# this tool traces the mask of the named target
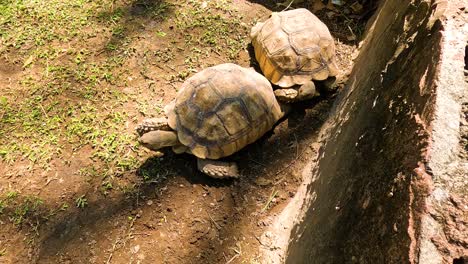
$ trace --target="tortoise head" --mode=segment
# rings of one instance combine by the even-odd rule
[[[164,147],[168,147],[173,146],[180,145],[180,142],[178,141],[177,134],[176,132],[172,131],[154,130],[156,131],[150,131],[140,136],[139,140],[140,144],[141,144],[145,147],[152,150],[158,150]]]
[[[250,35],[251,40],[252,39],[256,38],[256,37],[263,26],[264,24],[264,22],[257,22],[257,24],[256,25],[252,27]]]

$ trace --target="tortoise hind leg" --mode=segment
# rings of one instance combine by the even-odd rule
[[[206,159],[202,159],[198,158],[197,163],[198,169],[209,176],[215,178],[226,178],[230,177],[234,178],[238,178],[239,176],[238,168],[236,163],[234,162],[226,162],[215,160]]]

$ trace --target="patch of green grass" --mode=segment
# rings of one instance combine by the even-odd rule
[[[100,7],[98,1],[80,0],[63,1],[59,0],[36,1],[18,0],[3,0],[0,4],[0,35],[4,44],[2,49],[8,49],[13,48],[18,50],[25,46],[29,47],[34,46],[43,46],[54,41],[68,42],[79,33],[81,29],[90,25],[90,21],[94,10]],[[34,52],[34,49],[27,49]]]
[[[0,151],[2,158],[11,162],[15,161],[15,156],[23,159],[27,159],[34,163],[39,161],[46,162],[50,161],[53,154],[61,151],[58,145],[58,138],[55,132],[60,125],[61,120],[60,116],[48,113],[55,105],[44,105],[44,97],[37,95],[23,100],[21,105],[17,105],[15,102],[7,103],[0,111],[3,110],[3,118],[1,122],[0,130],[3,137],[0,141],[2,144]]]
[[[151,183],[157,183],[162,181],[166,179],[168,175],[168,171],[161,166],[161,161],[165,160],[163,159],[165,158],[158,158],[155,157],[148,159],[145,164],[138,169],[137,172],[138,175],[143,178],[144,182]]]
[[[8,200],[14,199],[18,196],[18,192],[16,191],[9,191],[8,193],[7,191],[6,198]]]
[[[26,196],[22,196],[16,191],[12,190],[0,196],[0,214],[6,214],[11,222],[18,226],[23,224],[26,219],[30,222],[28,218],[35,215],[38,211],[43,203],[43,200],[38,197],[30,195]]]
[[[138,184],[120,184],[117,189],[121,192],[126,196],[126,198],[130,199],[137,196],[140,190],[140,185]]]
[[[29,214],[31,214],[36,211],[43,202],[40,198],[32,196],[27,196],[20,204],[16,206],[16,208],[13,213],[10,217],[10,219],[14,224],[18,225],[22,224],[25,219],[28,215]]]
[[[46,168],[52,158],[61,156],[62,150],[60,142],[66,141],[73,144],[73,149],[77,150],[87,144],[92,144],[95,149],[93,156],[108,162],[113,157],[122,157],[122,161],[118,158],[115,164],[123,164],[122,167],[128,167],[128,146],[134,146],[133,135],[121,132],[128,117],[122,110],[117,109],[127,100],[126,96],[117,90],[98,90],[98,86],[105,82],[111,82],[116,80],[113,76],[111,63],[119,63],[114,60],[103,66],[93,64],[83,64],[73,68],[66,66],[48,66],[49,86],[55,88],[50,90],[45,87],[36,88],[37,82],[28,78],[23,80],[22,84],[25,90],[31,90],[35,95],[22,101],[2,97],[0,112],[1,119],[0,124],[0,132],[1,137],[0,158],[10,164],[21,159],[27,159]],[[75,103],[69,99],[59,101],[58,97],[62,97],[64,95],[70,95],[92,101],[85,104]],[[100,110],[93,101],[98,101],[97,96],[105,100],[108,113]],[[82,83],[84,88],[73,87],[72,83]],[[85,55],[85,52],[79,52],[79,56]],[[120,150],[126,153],[115,153]]]
[[[228,50],[227,59],[234,60],[237,56],[240,50],[245,49],[248,43],[247,32],[248,26],[242,22],[242,16],[229,5],[231,1],[200,1],[194,0],[189,2],[186,8],[176,12],[175,23],[178,29],[183,32],[191,31],[196,34],[186,34],[185,42],[186,46],[209,47],[216,53],[223,54]]]
[[[174,58],[175,60],[175,55],[173,50],[171,47],[167,47],[169,48],[159,49],[154,51],[154,58],[151,59],[154,59],[156,63],[157,62],[164,63],[172,61]]]
[[[163,111],[164,107],[162,103],[162,99],[156,100],[156,101],[152,98],[142,98],[144,99],[137,100],[137,106],[138,112],[147,117],[160,115]]]
[[[50,209],[46,217],[45,216],[46,220],[51,219],[49,218],[56,215],[60,212],[62,212],[68,210],[69,206],[67,202],[63,202],[59,207],[54,209]]]
[[[109,24],[118,24],[125,13],[123,8],[119,7],[118,7],[111,10],[104,10],[97,14],[98,19],[102,20],[100,21],[102,22],[106,22]]]
[[[196,72],[196,70],[189,68],[188,69],[182,70],[175,74],[169,76],[169,81],[172,82],[182,82],[186,80],[191,74]]]

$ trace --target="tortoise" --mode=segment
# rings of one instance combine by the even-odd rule
[[[198,158],[197,164],[200,171],[214,178],[239,177],[238,167],[235,162],[222,161],[217,159],[229,156],[258,139],[271,129],[285,113],[276,99],[269,81],[262,75],[251,68],[246,68],[230,63],[226,63],[204,69],[186,80],[177,94],[175,99],[165,107],[166,118],[149,118],[136,127],[140,143],[151,150],[156,150],[170,146],[175,153],[191,153]]]
[[[252,29],[250,35],[256,58],[263,73],[272,83],[281,87],[274,92],[278,99],[284,102],[302,101],[319,95],[313,81],[322,81],[321,86],[330,90],[338,71],[335,60],[335,48],[334,41],[326,25],[307,9],[301,8],[283,12],[273,12],[270,18],[263,22],[257,23]]]

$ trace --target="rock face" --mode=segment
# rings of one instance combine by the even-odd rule
[[[384,0],[368,25],[367,32],[345,90],[337,100],[335,108],[323,132],[323,144],[311,173],[302,197],[295,198],[301,200],[302,215],[292,215],[291,209],[280,217],[281,227],[293,226],[286,251],[278,259],[270,258],[271,262],[302,263],[466,263],[468,259],[468,184],[467,129],[468,88],[466,80],[466,47],[468,38],[467,13],[463,1],[412,0],[396,1]]]

